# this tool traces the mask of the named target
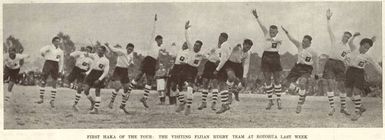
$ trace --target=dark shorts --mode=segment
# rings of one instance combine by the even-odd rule
[[[129,82],[128,69],[129,68],[115,67],[115,69],[112,76],[112,81],[114,81],[121,80],[119,81],[123,84],[125,84]]]
[[[151,76],[152,78],[155,74],[156,70],[156,66],[157,60],[149,56],[146,56],[142,62],[141,61],[140,71],[141,71],[145,74],[147,75],[145,76]]]
[[[339,60],[332,59],[328,59],[325,64],[323,74],[323,78],[326,79],[335,79],[337,81],[344,81],[345,79],[345,66],[344,62],[343,62]]]
[[[278,52],[272,52],[264,51],[263,54],[261,64],[261,68],[262,72],[277,72],[282,71],[282,68],[280,60],[280,56]]]
[[[218,75],[217,79],[221,81],[226,81],[228,78],[227,72],[229,71],[233,71],[234,72],[236,77],[240,79],[244,78],[243,77],[243,67],[242,63],[235,63],[231,61],[227,61],[222,68],[218,73]]]
[[[3,79],[4,81],[9,79],[7,78],[11,78],[9,80],[13,82],[16,82],[18,80],[20,68],[16,69],[11,69],[6,66],[4,66],[4,70],[3,77],[4,75]]]
[[[181,73],[182,75],[183,73],[183,77],[181,74],[180,78],[181,79],[180,82],[181,83],[187,82],[194,83],[195,79],[197,75],[198,71],[197,67],[189,66],[191,65],[187,65],[182,69]]]
[[[174,82],[178,80],[180,75],[181,75],[181,72],[183,68],[186,64],[174,64],[173,68],[170,70],[170,76],[169,80]]]
[[[298,78],[303,77],[310,77],[311,73],[312,73],[313,67],[311,65],[301,64],[295,64],[295,65],[291,70],[289,74],[286,78],[288,82],[294,82],[298,80]]]
[[[81,68],[75,66],[71,72],[68,77],[68,81],[71,83],[75,81],[76,79],[77,81],[78,82],[83,82],[85,77],[85,74],[86,70],[80,69]]]
[[[104,87],[105,79],[105,78],[98,83],[100,84],[95,85],[94,82],[99,79],[99,78],[103,73],[103,71],[95,70],[91,70],[91,72],[85,77],[84,84],[85,84],[91,87],[98,88],[102,88]]]
[[[365,69],[361,69],[353,67],[349,67],[346,72],[346,76],[345,85],[346,88],[357,88],[363,90],[364,90],[365,79],[364,70]]]
[[[46,81],[49,75],[51,76],[53,80],[57,80],[59,76],[59,66],[57,61],[46,60],[43,67],[42,74],[42,80],[45,81]]]
[[[209,79],[213,79],[217,77],[214,75],[214,71],[216,70],[217,64],[210,61],[207,61],[204,66],[203,75],[202,73],[202,78]]]

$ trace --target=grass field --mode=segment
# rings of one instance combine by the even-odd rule
[[[45,103],[41,104],[33,103],[39,99],[38,87],[28,87],[16,86],[10,102],[4,104],[4,129],[45,129],[80,128],[187,128],[292,128],[305,128],[309,127],[318,128],[347,128],[366,127],[382,127],[383,123],[382,116],[382,98],[363,98],[363,103],[367,110],[359,120],[355,122],[350,121],[350,118],[346,117],[339,112],[339,105],[338,98],[336,103],[337,107],[336,113],[332,117],[327,116],[328,106],[328,102],[326,97],[308,97],[304,106],[301,114],[296,114],[295,109],[297,102],[297,96],[283,96],[283,110],[277,110],[275,105],[271,110],[265,110],[266,102],[266,96],[254,94],[241,94],[240,97],[241,102],[233,102],[231,110],[219,115],[207,108],[204,110],[197,110],[200,100],[200,94],[196,94],[193,101],[192,114],[186,116],[182,113],[175,113],[175,106],[167,105],[157,105],[159,101],[156,93],[153,90],[149,100],[150,108],[145,109],[139,101],[142,96],[142,91],[134,90],[127,104],[128,110],[132,113],[128,116],[118,109],[121,99],[121,95],[117,96],[114,109],[109,109],[107,106],[109,102],[112,90],[108,89],[102,90],[102,101],[100,109],[100,114],[96,115],[88,114],[89,101],[83,95],[79,103],[80,112],[75,112],[71,109],[75,95],[75,91],[70,89],[59,89],[56,98],[56,108],[51,109],[49,105],[50,93],[46,91]],[[348,99],[349,112],[353,112],[352,103]]]

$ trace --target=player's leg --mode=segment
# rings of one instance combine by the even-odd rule
[[[306,98],[306,94],[308,87],[309,75],[308,77],[306,76],[301,76],[298,80],[298,84],[299,92],[298,90],[299,100],[297,105],[296,112],[297,114],[301,112],[303,104],[304,104]]]
[[[95,85],[95,100],[94,109],[89,113],[92,114],[99,114],[99,109],[101,101],[100,90],[101,92],[101,82],[99,85]]]
[[[226,80],[220,80],[218,83],[220,93],[219,91],[219,93],[221,101],[222,104],[220,109],[215,113],[219,114],[224,113],[226,111],[230,109],[230,107],[228,103],[229,103],[229,97],[228,86],[226,82],[224,81]]]
[[[178,101],[179,102],[178,106],[176,110],[176,112],[180,112],[184,110],[186,103],[185,99],[185,95],[186,93],[184,92],[188,90],[186,88],[185,90],[184,84],[183,84],[185,80],[181,79],[183,78],[181,76],[178,80],[177,85],[178,90],[177,88],[178,92],[179,91],[177,95]]]
[[[345,86],[345,82],[346,76],[358,76],[356,75],[346,75],[345,72],[345,68],[344,64],[340,64],[339,67],[338,72],[336,74],[336,83],[337,87],[335,88],[338,93],[339,93],[340,99],[341,108],[340,109],[340,113],[343,113],[345,115],[350,116],[350,115],[347,110],[346,105],[347,94]]]
[[[209,93],[208,94],[208,89],[210,81],[209,79],[205,78],[203,78],[202,84],[201,89],[202,87],[202,98],[201,96],[202,101],[201,104],[198,108],[198,110],[201,110],[207,107],[207,97]]]
[[[158,104],[161,105],[165,105],[165,95],[166,97],[165,92],[165,85],[166,87],[165,83],[165,79],[158,79],[156,80],[157,84],[157,90],[159,98],[160,103]]]
[[[360,88],[354,87],[353,90],[353,99],[355,111],[355,113],[351,119],[353,121],[357,121],[359,119],[363,112],[367,111],[366,110],[363,106],[362,104],[361,93],[362,95],[362,90]]]
[[[147,101],[150,93],[150,91],[152,87],[153,86],[151,86],[154,79],[154,73],[146,73],[146,83],[144,91],[144,95],[140,100],[140,101],[143,105],[145,108],[149,108]]]
[[[280,76],[281,76],[280,73],[282,72],[278,71],[274,71],[276,72],[273,72],[274,88],[274,93],[276,96],[277,107],[279,110],[282,109],[282,105],[280,104],[282,104],[281,97],[283,91],[282,90],[281,80],[279,79],[281,79]]]
[[[112,80],[114,81],[110,81],[112,82],[112,86],[113,90],[111,93],[111,98],[108,106],[111,110],[113,107],[113,105],[115,101],[117,94],[118,96],[119,91],[121,88],[122,84],[120,83],[118,82],[120,81]],[[123,95],[122,93],[122,96],[124,99]]]
[[[268,100],[268,104],[266,108],[266,110],[270,110],[273,105],[274,105],[273,100],[273,93],[274,89],[271,78],[272,77],[272,73],[270,72],[263,72],[265,82],[264,91],[267,96]]]
[[[77,106],[78,103],[81,97],[81,93],[83,90],[82,84],[83,83],[79,82],[83,80],[78,80],[76,85],[79,87],[76,89],[75,100],[73,106],[74,111],[78,112],[77,111],[79,110]]]
[[[5,95],[5,101],[9,101],[13,93],[12,92],[13,87],[17,79],[18,74],[20,69],[8,69],[7,72],[7,78],[9,77],[10,79],[8,84],[7,91]]]
[[[49,71],[47,62],[45,62],[43,68],[41,78],[39,90],[40,96],[39,95],[40,99],[39,101],[36,101],[36,103],[40,104],[44,102],[44,96],[46,88],[45,89],[46,85],[46,81],[49,75]]]
[[[187,80],[187,81],[185,85],[186,88],[185,92],[186,102],[185,115],[189,115],[191,113],[191,109],[193,96],[193,87],[194,83],[192,79],[191,79]]]
[[[218,81],[217,79],[213,79],[211,80],[212,94],[212,101],[211,108],[214,112],[216,110],[216,106],[218,98],[218,94],[219,90]]]
[[[52,78],[52,84],[51,97],[50,104],[53,109],[55,107],[54,103],[56,98],[57,90],[57,83],[59,76],[59,67],[57,63],[55,63],[57,64],[53,66],[50,73]]]
[[[335,77],[334,68],[336,64],[331,60],[330,59],[326,61],[324,68],[323,77],[326,80],[323,80],[323,87],[325,92],[326,90],[326,94],[328,98],[329,104],[329,110],[328,115],[331,116],[333,115],[335,111],[334,104],[334,91],[333,91],[335,87],[334,88],[335,81]]]
[[[90,102],[91,104],[89,110],[93,110],[94,108],[95,101],[92,97],[89,92],[90,92],[90,89],[93,84],[93,82],[92,77],[95,76],[90,74],[92,74],[92,70],[91,73],[86,77],[84,82],[83,89],[84,93]]]
[[[122,103],[121,101],[120,109],[122,109],[126,114],[130,114],[129,113],[126,109],[125,107],[130,95],[133,88],[133,85],[129,83],[129,79],[127,74],[127,77],[123,78],[125,79],[122,79],[121,83],[123,86]]]

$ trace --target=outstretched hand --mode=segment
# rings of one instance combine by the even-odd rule
[[[254,9],[253,11],[252,9],[252,13],[256,19],[257,17],[258,19],[258,15],[256,9]]]
[[[187,21],[185,25],[185,28],[186,30],[190,28],[191,27],[190,22],[191,21]]]
[[[155,14],[154,21],[157,21],[157,14]]]
[[[331,20],[329,19],[331,18],[333,13],[332,13],[330,9],[329,8],[326,12],[326,13],[327,20]]]
[[[282,26],[281,27],[282,29],[287,35],[288,31]]]

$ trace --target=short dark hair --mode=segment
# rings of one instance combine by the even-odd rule
[[[221,36],[227,39],[228,39],[228,34],[224,32],[223,32],[219,35]]]
[[[203,43],[201,40],[200,40],[197,40],[196,43],[199,43],[202,47]]]
[[[345,31],[344,34],[348,34],[351,38],[352,36],[352,35],[349,31]]]
[[[87,49],[93,50],[93,47],[89,46],[86,46],[86,50]]]
[[[53,42],[57,39],[61,40],[60,39],[60,37],[56,36],[52,38],[52,42]]]
[[[103,49],[103,51],[106,51],[107,50],[105,46],[101,46],[99,47]]]
[[[128,43],[126,47],[126,49],[130,47],[134,48],[134,44],[130,43]]]
[[[155,38],[155,40],[159,40],[164,38],[160,35],[157,35]]]
[[[309,35],[306,35],[303,37],[307,39],[311,42],[312,41],[312,37]]]
[[[253,44],[252,40],[248,39],[245,39],[243,43],[246,44],[248,44],[252,46]]]
[[[368,43],[371,47],[373,45],[373,41],[372,40],[368,38],[365,38],[361,40],[360,43],[361,46],[365,44],[366,43]]]
[[[275,25],[271,25],[270,28],[271,29],[277,29],[279,28]]]

